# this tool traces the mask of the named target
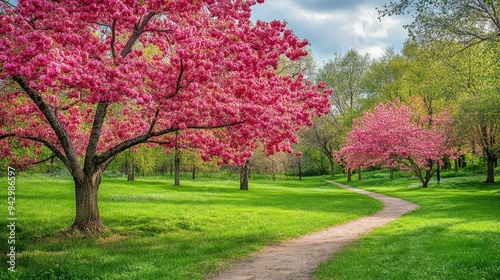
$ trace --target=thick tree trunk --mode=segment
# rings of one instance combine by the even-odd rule
[[[347,181],[350,182],[352,181],[352,171],[349,169],[348,168],[347,175]]]
[[[240,167],[240,190],[248,190],[249,172],[249,168],[248,161],[244,164],[245,165]]]
[[[98,190],[101,180],[101,173],[92,176],[90,175],[84,175],[84,179],[74,179],[75,185],[76,207],[76,216],[73,224],[70,228],[71,231],[75,231],[95,233],[102,233],[105,229],[105,228],[100,218],[98,206]]]
[[[358,180],[361,181],[363,180],[362,173],[362,169],[360,168],[358,168]]]
[[[494,171],[495,166],[495,162],[496,158],[490,153],[487,153],[487,176],[486,183],[494,183],[495,181],[495,173],[494,175],[495,169]]]

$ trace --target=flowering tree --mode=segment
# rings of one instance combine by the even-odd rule
[[[440,117],[420,116],[415,108],[401,104],[400,101],[393,102],[381,103],[371,111],[366,112],[360,120],[355,120],[353,130],[349,133],[343,148],[337,156],[340,161],[346,163],[347,168],[352,169],[360,167],[376,166],[380,165],[391,168],[399,167],[404,169],[413,171],[426,188],[430,179],[436,170],[435,166],[443,164],[442,159],[446,156],[454,157],[457,153],[449,146],[446,129],[447,118],[444,116]]]
[[[177,0],[133,1],[123,0],[77,1],[21,0],[13,7],[8,0],[0,2],[0,84],[2,88],[0,98],[0,156],[9,159],[19,167],[38,162],[43,146],[62,161],[74,179],[76,199],[76,217],[71,229],[101,232],[104,228],[98,210],[98,190],[103,171],[117,155],[139,144],[173,146],[176,132],[186,141],[203,152],[205,159],[215,155],[229,163],[242,164],[249,158],[257,142],[263,142],[269,153],[288,149],[297,140],[294,131],[305,125],[310,125],[312,114],[322,115],[328,111],[327,92],[322,92],[322,86],[313,86],[301,76],[279,76],[275,74],[279,56],[284,55],[293,60],[306,55],[304,48],[308,43],[299,39],[280,21],[251,23],[250,18],[251,6],[263,0]]]

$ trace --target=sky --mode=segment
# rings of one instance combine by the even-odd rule
[[[252,21],[261,20],[268,22],[275,19],[287,22],[290,29],[301,39],[308,39],[315,59],[319,66],[334,58],[336,54],[344,54],[351,49],[357,49],[360,54],[369,53],[371,58],[379,58],[387,48],[394,47],[395,51],[400,51],[407,36],[407,32],[402,26],[411,21],[411,17],[396,16],[386,17],[379,21],[376,7],[381,8],[388,0],[267,0],[262,4],[258,4],[252,8]]]

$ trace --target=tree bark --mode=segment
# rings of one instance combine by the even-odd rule
[[[496,157],[491,154],[493,153],[487,152],[487,176],[486,183],[495,183],[495,178],[494,180],[495,174],[494,175],[495,158]]]
[[[334,170],[335,165],[334,167],[335,162],[334,160],[329,158],[330,166],[330,174],[332,177],[335,176],[335,168]]]
[[[174,185],[176,186],[180,186],[180,155],[178,151],[176,149],[174,160],[174,177],[175,175],[174,181]]]
[[[301,163],[301,159],[299,156],[298,169],[299,181],[301,181],[302,177],[302,168]]]
[[[196,165],[193,164],[192,175],[192,179],[194,180],[195,179],[196,169]]]
[[[240,167],[240,190],[248,190],[249,172],[249,168],[248,161],[243,164],[245,165]]]
[[[350,182],[352,181],[352,172],[349,168],[347,174],[347,181]]]
[[[98,191],[101,180],[102,173],[99,172],[93,175],[84,174],[83,179],[74,178],[75,186],[76,208],[76,216],[73,224],[70,228],[71,231],[78,231],[86,233],[88,232],[95,233],[100,233],[104,232],[105,228],[100,218],[98,206]]]
[[[361,181],[363,180],[362,174],[362,170],[360,166],[358,169],[358,180]]]
[[[134,181],[135,179],[135,175],[134,168],[135,170],[133,158],[132,157],[129,163],[128,170],[128,176],[127,180],[130,181]]]
[[[394,167],[391,167],[390,170],[390,179],[391,181],[394,177]]]
[[[441,178],[441,167],[439,163],[437,166],[436,174],[437,178],[437,183],[440,184]]]

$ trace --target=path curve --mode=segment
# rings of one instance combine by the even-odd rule
[[[382,226],[398,218],[408,212],[418,209],[418,205],[404,200],[347,186],[333,181],[326,181],[341,187],[362,194],[370,196],[384,203],[384,208],[378,212],[370,216],[363,217],[353,221],[287,241],[278,245],[265,248],[244,258],[236,263],[227,270],[210,279],[215,280],[292,280],[310,279],[310,273],[321,263],[329,260],[333,254],[339,251],[362,234],[368,233],[374,228]]]

